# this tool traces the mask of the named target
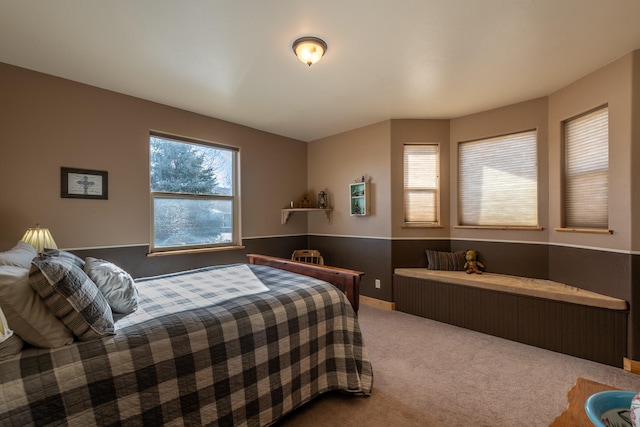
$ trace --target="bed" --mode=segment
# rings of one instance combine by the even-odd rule
[[[120,426],[171,425],[266,426],[323,393],[335,390],[351,395],[368,396],[372,390],[373,374],[357,321],[357,284],[360,273],[347,270],[317,267],[271,257],[250,255],[251,263],[216,266],[135,280],[139,307],[131,314],[114,316],[114,331],[112,335],[50,349],[27,346],[17,355],[0,362],[0,424],[4,426],[42,425],[116,425]],[[351,302],[344,291],[351,288]]]

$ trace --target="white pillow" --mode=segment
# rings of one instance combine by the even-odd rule
[[[138,307],[138,293],[133,278],[125,271],[113,263],[100,259],[88,257],[85,260],[84,271],[95,284],[106,299],[113,312],[127,314],[134,312]]]
[[[15,266],[27,269],[29,269],[32,261],[38,254],[35,248],[29,244],[23,241],[19,241],[10,251],[0,252],[0,265],[6,265]]]
[[[7,320],[9,327],[25,341],[33,346],[45,348],[55,348],[73,343],[74,338],[72,333],[53,313],[29,284],[29,270],[13,266],[0,266],[0,306]]]
[[[0,310],[0,361],[14,356],[22,350],[23,344],[22,339],[11,330],[1,309]]]

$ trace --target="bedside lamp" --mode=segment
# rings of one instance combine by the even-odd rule
[[[57,246],[51,234],[48,229],[39,227],[39,224],[36,224],[36,228],[28,228],[21,240],[25,241],[34,247],[39,254],[41,254],[44,248],[57,249]]]

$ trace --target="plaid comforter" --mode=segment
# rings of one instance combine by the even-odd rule
[[[246,271],[241,282],[235,276],[216,280],[216,269],[223,273],[225,267],[220,266],[137,280],[141,306],[135,313],[116,319],[116,335],[99,340],[82,342],[54,350],[28,348],[16,357],[0,363],[0,426],[49,425],[105,426],[178,425],[261,426],[271,424],[287,413],[326,391],[339,390],[354,394],[368,395],[371,391],[373,375],[354,312],[346,297],[333,286],[319,280],[263,266],[241,264]]]

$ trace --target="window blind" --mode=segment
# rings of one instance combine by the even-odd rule
[[[423,223],[438,224],[439,184],[439,144],[405,144],[404,149],[404,223]]]
[[[534,227],[538,226],[537,205],[537,149],[536,144],[537,134],[536,130],[532,130],[508,135],[459,143],[459,224],[469,226],[493,226]]]
[[[565,121],[564,128],[565,162],[564,169],[564,201],[565,227],[578,228],[608,229],[608,167],[609,159],[608,140],[608,107],[603,107],[590,113]]]

